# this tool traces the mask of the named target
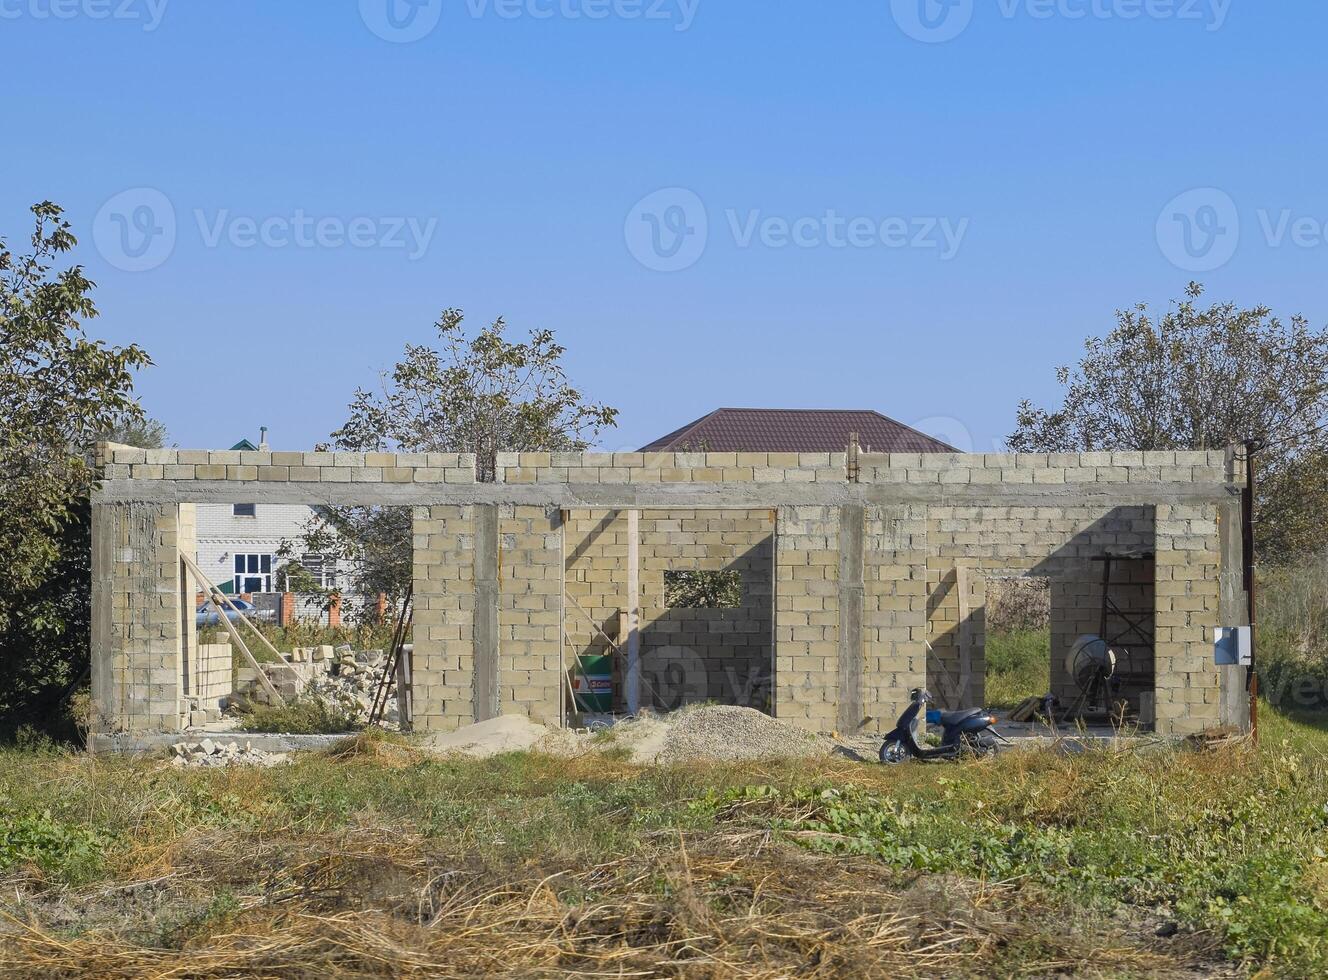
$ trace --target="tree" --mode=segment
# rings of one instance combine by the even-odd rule
[[[377,390],[357,389],[350,404],[348,421],[332,435],[331,449],[355,452],[432,452],[473,453],[477,458],[477,478],[487,483],[495,479],[497,452],[578,451],[588,448],[603,430],[616,424],[617,410],[592,402],[570,383],[562,364],[565,350],[548,330],[535,330],[522,342],[509,341],[501,318],[468,338],[461,310],[447,309],[435,325],[441,347],[407,345],[402,360],[381,378]],[[411,579],[411,514],[402,508],[340,508],[321,511],[306,534],[306,549],[356,566],[359,589],[367,594],[384,592],[395,598],[403,595]]]
[[[0,722],[9,727],[19,715],[39,715],[53,693],[61,692],[80,675],[87,662],[90,589],[88,521],[88,496],[93,482],[92,445],[101,433],[141,421],[141,410],[132,395],[132,371],[152,362],[139,346],[113,347],[87,337],[82,323],[98,315],[90,295],[94,285],[77,265],[52,275],[52,264],[77,243],[58,206],[45,201],[31,209],[36,219],[29,253],[18,256],[0,239],[0,551],[6,558],[0,565]]]
[[[1027,452],[1221,449],[1253,438],[1269,444],[1257,457],[1263,478],[1257,515],[1260,552],[1266,557],[1280,561],[1325,546],[1325,528],[1309,516],[1328,507],[1328,432],[1328,331],[1312,329],[1302,316],[1283,323],[1264,306],[1244,310],[1229,302],[1197,307],[1203,288],[1191,282],[1184,298],[1157,320],[1144,305],[1116,313],[1116,327],[1105,337],[1089,339],[1078,367],[1058,369],[1058,380],[1065,390],[1061,407],[1049,411],[1024,400],[1018,408],[1016,431],[1007,439],[1011,450]]]

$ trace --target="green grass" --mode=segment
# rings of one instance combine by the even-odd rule
[[[1050,655],[1051,645],[1049,628],[990,635],[986,639],[985,653],[987,674],[986,679],[987,701],[990,707],[1006,708],[1015,706],[1027,698],[1044,696],[1050,688]]]
[[[359,736],[348,751],[302,756],[297,764],[273,769],[177,770],[158,762],[85,757],[47,748],[0,751],[0,893],[70,887],[88,903],[117,883],[177,876],[184,892],[113,941],[134,944],[141,933],[169,946],[182,928],[191,944],[218,942],[282,894],[271,889],[331,846],[339,853],[380,853],[389,866],[428,854],[432,864],[412,871],[421,887],[464,866],[494,885],[516,874],[531,887],[548,874],[588,874],[560,898],[569,914],[598,895],[591,868],[616,868],[630,894],[612,900],[671,903],[672,885],[652,871],[684,850],[728,868],[704,902],[748,908],[765,886],[741,877],[741,867],[804,884],[795,892],[813,894],[816,882],[844,879],[836,894],[910,887],[919,875],[951,891],[963,880],[995,888],[1013,922],[1037,935],[982,947],[971,973],[1050,972],[1047,928],[1085,920],[1085,949],[1109,946],[1100,933],[1121,911],[1209,931],[1227,956],[1289,977],[1328,973],[1328,725],[1323,718],[1287,717],[1265,708],[1260,750],[1089,752],[1076,756],[1024,751],[986,762],[889,768],[839,761],[635,768],[613,753],[566,760],[516,753],[485,760],[430,761],[397,738]],[[358,915],[354,889],[322,899],[335,914]],[[40,890],[22,907],[40,920]],[[59,928],[81,934],[96,924],[71,925],[66,915]],[[892,876],[867,884],[873,866]],[[0,929],[0,967],[7,942]]]

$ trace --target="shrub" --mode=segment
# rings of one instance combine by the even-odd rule
[[[1260,571],[1258,651],[1262,693],[1270,703],[1288,709],[1328,709],[1328,556],[1303,565],[1268,569]]]

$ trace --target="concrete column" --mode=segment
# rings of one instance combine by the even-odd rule
[[[475,599],[473,653],[474,687],[474,720],[478,722],[499,717],[499,515],[497,505],[476,506],[474,564]]]
[[[860,505],[846,505],[839,510],[839,568],[838,591],[839,620],[838,643],[838,684],[837,729],[842,732],[853,732],[859,728],[864,717],[863,675],[864,671],[863,624],[864,583],[863,578],[865,508]]]

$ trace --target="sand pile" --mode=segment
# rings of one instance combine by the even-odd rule
[[[429,736],[421,747],[436,753],[485,757],[507,752],[535,750],[561,756],[616,749],[627,749],[631,761],[640,764],[698,761],[737,761],[762,759],[823,757],[830,754],[836,745],[832,739],[775,719],[747,707],[704,705],[687,708],[669,715],[646,715],[594,732],[555,731],[520,716],[506,716],[462,728],[455,732]]]
[[[441,754],[460,754],[483,758],[503,753],[529,750],[552,734],[549,729],[522,716],[509,715],[470,725],[453,732],[430,735],[421,743],[424,750]]]

